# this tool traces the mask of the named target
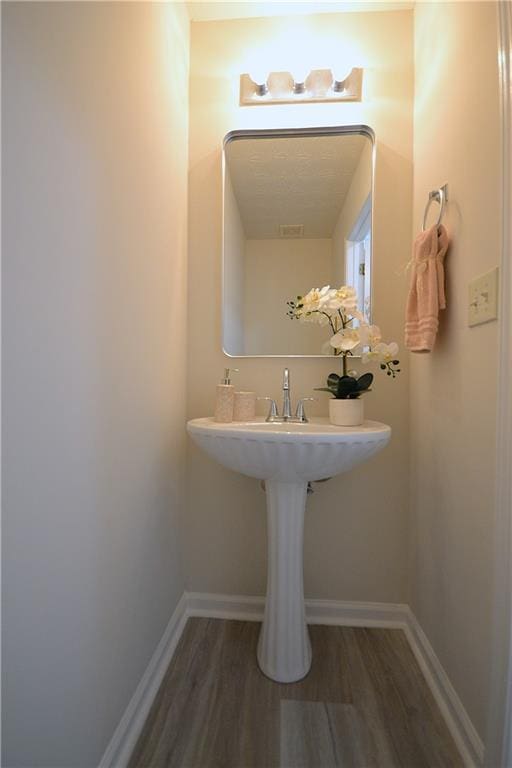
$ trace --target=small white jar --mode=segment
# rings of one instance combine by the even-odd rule
[[[237,391],[235,393],[233,413],[233,421],[247,421],[255,418],[256,402],[256,397],[255,392],[243,391]]]

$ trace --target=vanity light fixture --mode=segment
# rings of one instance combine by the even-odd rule
[[[294,68],[293,76],[294,74],[294,83],[293,90],[294,94],[304,94],[306,90],[305,82],[309,73],[309,69],[305,67]]]
[[[259,97],[265,96],[268,92],[268,88],[266,80],[266,70],[260,66],[256,66],[258,67],[252,69],[251,73],[253,82],[260,84],[256,86],[256,92]]]
[[[240,106],[250,106],[267,104],[335,102],[342,101],[361,101],[363,68],[353,68],[347,77],[342,80],[338,80],[331,69],[320,69],[312,70],[305,76],[305,71],[298,73],[296,80],[290,72],[270,72],[264,82],[260,73],[255,77],[245,73],[240,76]]]

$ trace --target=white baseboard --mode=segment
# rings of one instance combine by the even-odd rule
[[[483,764],[483,744],[432,647],[409,607],[403,604],[355,602],[306,599],[306,617],[309,624],[369,627],[396,628],[404,630],[412,649],[467,768],[480,768]],[[149,711],[189,616],[252,621],[262,621],[264,608],[264,598],[203,593],[190,593],[184,592],[157,648],[123,716],[101,761],[99,768],[126,768]]]
[[[306,618],[308,624],[365,627],[398,628],[403,628],[404,624],[403,616],[408,606],[402,604],[343,601],[312,599],[305,600],[306,608]]]
[[[157,647],[101,760],[98,768],[126,768],[165,674],[187,621],[187,593],[184,592],[176,607]]]
[[[356,602],[313,599],[305,599],[307,624],[375,627],[404,628],[407,606],[403,604]],[[265,598],[261,596],[255,597],[237,596],[208,593],[188,593],[188,602],[187,611],[189,616],[194,616],[238,620],[261,621],[263,617]]]
[[[428,639],[410,608],[407,605],[406,623],[405,630],[409,643],[447,725],[463,759],[466,768],[479,768],[483,765],[484,757],[484,745],[466,711]]]
[[[224,594],[187,592],[187,613],[189,617],[202,617],[250,621],[262,621],[263,617],[265,597],[222,595]]]

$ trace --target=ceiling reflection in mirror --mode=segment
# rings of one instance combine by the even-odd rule
[[[288,302],[306,294],[313,288],[351,286],[357,291],[360,310],[370,319],[371,309],[372,194],[373,190],[373,132],[364,125],[339,128],[273,131],[233,132],[226,137],[224,147],[223,274],[223,349],[230,356],[290,356],[332,355],[328,328],[320,323],[290,319]]]

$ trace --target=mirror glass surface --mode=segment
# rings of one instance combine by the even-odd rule
[[[314,287],[352,285],[357,291],[361,310],[371,319],[371,269],[373,170],[373,132],[365,126],[320,129],[231,132],[224,141],[223,279],[223,349],[230,356],[295,356],[332,355],[327,328],[316,323],[304,323],[289,318],[287,302],[305,294]]]

